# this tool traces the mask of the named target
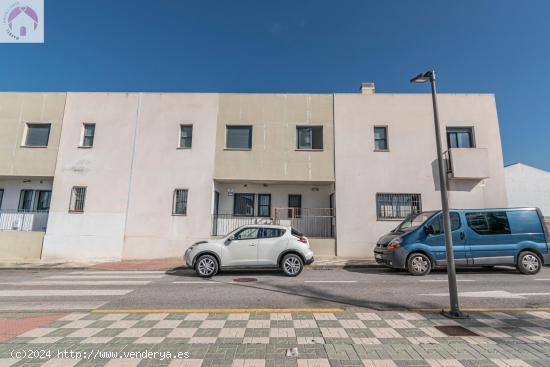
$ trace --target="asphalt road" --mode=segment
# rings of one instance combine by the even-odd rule
[[[46,270],[0,270],[0,312],[51,312],[101,309],[176,309],[199,308],[314,308],[337,307],[366,307],[378,310],[401,309],[439,309],[448,307],[446,271],[435,271],[426,277],[414,277],[405,272],[381,268],[343,268],[326,270],[306,270],[297,278],[289,278],[273,271],[225,272],[208,281],[198,278],[190,269],[178,269],[168,272],[149,272]],[[546,267],[535,276],[520,275],[515,269],[502,267],[490,270],[480,269],[458,269],[458,280],[461,306],[469,308],[496,308],[550,307],[550,268]],[[239,282],[243,278],[254,281]]]

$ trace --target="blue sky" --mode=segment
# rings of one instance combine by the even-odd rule
[[[505,163],[522,162],[550,171],[550,66],[550,0],[513,1],[501,0],[393,1],[217,0],[177,1],[173,0],[93,1],[45,0],[46,24],[44,44],[0,44],[0,91],[178,91],[245,92],[354,92],[361,81],[374,81],[379,92],[428,92],[427,86],[409,85],[409,77],[433,66],[439,73],[438,89],[442,92],[496,93]]]

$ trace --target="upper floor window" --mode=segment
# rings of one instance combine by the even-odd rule
[[[323,126],[313,126],[311,127],[297,127],[297,149],[302,150],[323,150]]]
[[[180,125],[180,137],[179,148],[192,148],[192,140],[193,126],[191,125]]]
[[[474,148],[475,146],[474,142],[473,129],[470,127],[447,127],[447,140],[448,148]]]
[[[84,212],[84,208],[86,195],[86,187],[76,186],[74,186],[71,191],[71,196],[70,201],[69,212],[77,213],[81,213]]]
[[[95,130],[95,124],[91,123],[84,123],[83,126],[83,130],[81,146],[84,147],[92,147],[94,142]]]
[[[375,151],[387,151],[388,149],[388,140],[387,127],[385,126],[375,126],[374,129],[374,137]]]
[[[47,123],[27,123],[26,136],[24,145],[30,147],[47,147],[49,138],[51,124]]]
[[[412,214],[419,213],[421,212],[421,194],[408,194],[386,193],[376,193],[377,218],[378,220],[393,219],[403,219]]]
[[[186,189],[177,189],[174,191],[173,204],[173,209],[172,214],[175,215],[186,215],[187,213],[188,190]]]
[[[233,149],[250,150],[252,147],[252,126],[226,126],[226,149]]]

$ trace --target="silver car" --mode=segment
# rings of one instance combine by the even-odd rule
[[[238,228],[223,238],[219,239],[198,242],[189,247],[184,254],[184,259],[187,265],[194,268],[199,277],[210,277],[214,275],[221,269],[240,268],[280,268],[285,275],[293,277],[301,273],[305,265],[311,264],[314,260],[313,253],[310,248],[308,239],[295,230],[275,225],[247,225]]]

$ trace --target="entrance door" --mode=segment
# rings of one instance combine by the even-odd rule
[[[434,256],[437,265],[446,265],[446,252],[444,231],[443,228],[442,215],[439,214],[425,225],[429,226],[429,225],[433,226],[434,234],[428,234],[424,242],[428,245],[432,247],[431,251]],[[450,215],[455,264],[460,265],[466,265],[468,260],[467,250],[464,231],[459,212],[451,212]]]
[[[227,241],[224,245],[222,257],[222,266],[232,267],[235,266],[255,266],[258,262],[258,245],[260,238],[260,227],[247,227],[242,229],[233,235],[233,240]]]
[[[213,216],[213,225],[212,232],[214,236],[218,236],[218,224],[219,204],[219,196],[220,196],[218,191],[215,191],[214,199]]]

